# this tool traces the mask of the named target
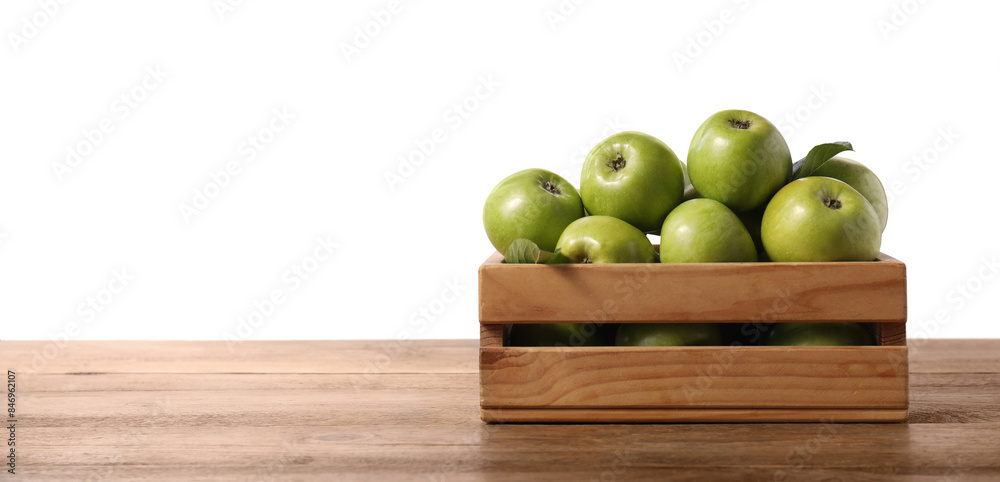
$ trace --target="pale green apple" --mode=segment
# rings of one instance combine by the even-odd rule
[[[856,161],[838,156],[830,159],[824,163],[816,170],[809,175],[814,176],[821,176],[833,178],[843,181],[862,194],[869,201],[879,217],[881,229],[883,232],[887,224],[888,210],[888,204],[886,192],[878,177],[866,166]]]
[[[757,260],[757,253],[752,238],[738,217],[722,203],[711,199],[694,199],[683,203],[672,211],[665,220],[661,230],[660,249],[660,261],[666,263],[731,262],[751,262]]]
[[[628,324],[621,324],[615,338],[615,346],[717,346],[722,344],[722,337],[719,324],[713,323],[630,323]]]
[[[653,247],[646,235],[630,224],[613,217],[596,215],[579,219],[571,223],[560,236],[556,247],[569,263],[650,263],[656,261]]]
[[[573,185],[553,172],[541,169],[527,169],[508,176],[497,185],[488,196],[483,211],[483,223],[491,243],[501,254],[505,254],[512,241],[522,238],[532,241],[542,250],[553,252],[563,230],[572,222],[585,216],[582,201]]]
[[[769,329],[765,344],[772,346],[859,346],[872,345],[871,335],[858,323],[846,322],[820,322],[818,323],[774,323]]]
[[[668,146],[655,137],[639,132],[627,131],[615,134],[605,139],[592,149],[585,160],[581,176],[581,193],[584,205],[590,215],[606,215],[615,217],[631,224],[644,232],[653,232],[658,229],[669,212],[681,202],[685,185],[682,163]]]
[[[739,110],[725,110],[712,115],[697,130],[690,144],[687,160],[688,173],[693,185],[703,197],[720,201],[735,212],[748,211],[763,205],[790,177],[792,170],[791,156],[787,144],[778,129],[764,118],[751,112]]]
[[[870,261],[875,259],[880,251],[881,231],[878,217],[874,209],[864,196],[844,182],[829,177],[807,177],[793,181],[781,189],[769,202],[764,213],[761,225],[761,234],[764,247],[771,260],[777,262],[843,261]]]

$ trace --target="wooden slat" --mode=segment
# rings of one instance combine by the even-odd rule
[[[911,339],[907,340],[911,360],[911,373],[1000,373],[1000,342],[995,339]]]
[[[905,264],[884,255],[876,262],[814,263],[747,263],[548,265],[508,265],[491,256],[479,269],[479,317],[481,323],[539,323],[601,321],[617,322],[792,321],[854,321],[903,323],[906,319],[906,295]]]
[[[214,433],[203,429],[186,436],[182,431],[151,427],[141,441],[94,449],[80,436],[67,429],[57,433],[46,433],[46,438],[66,434],[68,443],[37,450],[30,466],[78,474],[73,481],[97,467],[114,469],[113,481],[140,474],[128,469],[138,465],[153,473],[169,475],[172,462],[177,474],[196,474],[180,468],[198,467],[202,474],[253,474],[239,467],[270,467],[285,470],[271,474],[280,480],[294,474],[325,474],[330,480],[344,473],[381,474],[389,480],[436,473],[439,479],[502,478],[513,471],[558,476],[569,471],[584,480],[599,477],[617,457],[625,456],[629,463],[628,480],[640,468],[659,470],[660,477],[679,473],[704,476],[717,467],[764,467],[771,471],[801,469],[800,478],[806,478],[818,469],[832,470],[841,480],[856,480],[852,473],[910,474],[914,475],[943,474],[949,464],[963,471],[963,475],[997,473],[996,447],[988,444],[995,440],[997,424],[921,424],[834,424],[623,425],[586,426],[574,425],[487,425],[480,422],[477,415],[470,420],[478,429],[430,430],[422,441],[414,431],[362,426],[338,427],[274,427],[272,432],[225,429]],[[166,442],[157,448],[157,438]],[[26,480],[40,480],[25,474]]]
[[[493,423],[699,423],[763,423],[786,422],[838,423],[883,422],[903,422],[907,420],[907,409],[901,409],[546,409],[516,408],[514,409],[483,409],[481,415],[483,421]]]
[[[23,372],[58,373],[165,373],[293,373],[353,373],[364,374],[429,372],[435,370],[445,373],[474,373],[478,371],[477,358],[478,340],[442,340],[429,344],[424,340],[305,341],[243,341],[234,343],[213,341],[75,341],[59,349],[53,342],[37,341],[0,341],[0,369],[8,368]]]
[[[905,347],[618,347],[531,348],[508,347],[504,348],[482,348],[480,354],[482,408],[863,408],[905,409],[907,405],[907,360]]]

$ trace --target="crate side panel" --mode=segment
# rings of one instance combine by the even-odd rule
[[[903,322],[906,318],[905,266],[899,262],[884,261],[868,263],[762,263],[567,265],[562,266],[485,264],[480,269],[480,322],[485,323],[551,323],[592,321],[623,322],[796,321],[838,321]]]
[[[544,348],[504,347],[480,349],[481,407],[486,408],[858,408],[905,409],[908,404],[906,347],[678,347],[626,348],[604,347]]]

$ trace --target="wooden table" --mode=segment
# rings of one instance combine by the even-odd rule
[[[0,480],[393,480],[510,480],[514,477],[553,480],[630,480],[672,477],[682,480],[880,480],[899,477],[927,480],[1000,480],[1000,340],[910,340],[911,408],[909,424],[494,425],[483,424],[479,418],[476,340],[395,342],[381,341],[241,342],[72,342],[60,348],[53,342],[0,342],[0,368],[16,372],[16,476],[0,472]]]

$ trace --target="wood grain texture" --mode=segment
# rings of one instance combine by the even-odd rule
[[[905,347],[552,347],[539,348],[505,347],[480,349],[481,397],[483,408],[601,408],[616,409],[639,408],[700,408],[789,409],[814,408],[903,409],[907,407],[907,360]],[[652,421],[648,416],[637,421]]]
[[[481,414],[483,421],[493,423],[693,423],[774,423],[797,422],[830,423],[859,423],[902,422],[907,420],[907,409],[727,409],[723,408],[637,409],[582,409],[484,408]]]
[[[808,321],[857,321],[902,323],[907,319],[905,264],[883,254],[876,262],[808,263],[747,263],[639,264],[507,265],[495,254],[479,267],[479,317],[481,323],[546,323],[600,321],[613,322]]]
[[[469,340],[441,340],[434,345],[431,357],[427,345],[411,340],[365,340],[361,341],[270,341],[265,344],[250,341],[236,342],[192,341],[94,341],[68,344],[64,349],[51,342],[0,342],[0,360],[11,358],[22,371],[50,373],[105,373],[109,372],[162,373],[349,373],[365,374],[386,373],[427,373],[434,370],[443,373],[474,373],[478,368],[476,358],[468,356]],[[288,352],[296,352],[297,358],[288,358]],[[312,360],[309,364],[300,363],[302,359]]]
[[[481,331],[480,336],[481,347],[501,347],[505,345],[504,340],[504,325],[488,324],[483,324],[479,326]]]
[[[18,473],[10,481],[145,480],[162,481],[269,480],[434,480],[693,480],[929,480],[994,481],[1000,479],[1000,340],[910,340],[910,420],[905,424],[492,424],[480,422],[477,362],[480,340],[412,342],[412,350],[380,372],[363,373],[366,362],[384,355],[384,342],[244,342],[233,356],[222,342],[73,342],[42,370],[20,372],[18,391],[19,428]],[[31,354],[47,343],[1,341],[0,368],[29,367]]]
[[[906,346],[906,324],[905,323],[866,323],[863,325],[871,334],[876,345],[883,346]]]

